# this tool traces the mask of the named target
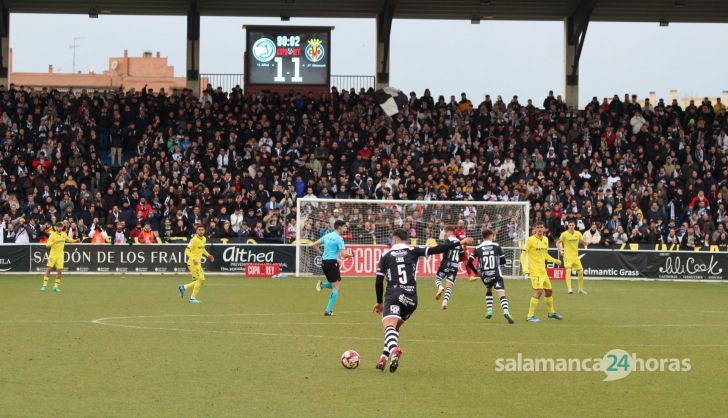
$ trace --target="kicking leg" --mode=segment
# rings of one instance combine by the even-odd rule
[[[443,281],[443,274],[438,272],[437,276],[436,277],[435,284],[437,288],[437,291],[435,296],[435,300],[439,300],[442,298],[444,290],[445,290],[442,285]]]

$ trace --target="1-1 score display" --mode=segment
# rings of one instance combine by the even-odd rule
[[[329,83],[329,45],[330,31],[323,29],[314,29],[306,31],[296,31],[272,28],[247,28],[249,58],[247,71],[249,83],[256,84],[325,85]]]

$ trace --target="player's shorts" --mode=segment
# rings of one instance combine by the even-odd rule
[[[47,267],[50,268],[54,268],[58,270],[62,270],[64,267],[64,260],[63,255],[59,255],[61,256],[54,257],[50,257],[48,258]]]
[[[193,279],[194,280],[199,280],[203,281],[205,280],[204,273],[201,263],[199,265],[195,265],[191,263],[187,264],[188,269],[190,272]]]
[[[498,278],[492,277],[481,277],[481,279],[483,283],[488,289],[492,288],[496,290],[505,290],[505,288],[504,281],[502,277]]]
[[[442,264],[438,270],[437,275],[438,278],[446,280],[452,283],[455,283],[458,271],[458,268],[444,264]]]
[[[403,321],[405,321],[413,314],[417,307],[417,297],[412,295],[400,294],[387,295],[384,303],[384,307],[382,315],[383,318],[394,316],[399,318]]]
[[[564,257],[563,267],[567,269],[574,269],[579,270],[583,269],[581,262],[578,256],[571,258],[573,257],[568,257]]]
[[[546,271],[542,271],[533,273],[535,272],[530,273],[530,278],[532,285],[532,289],[552,289],[550,280]]]
[[[341,277],[340,272],[338,260],[322,260],[322,269],[325,276],[328,282],[332,283],[341,281]]]

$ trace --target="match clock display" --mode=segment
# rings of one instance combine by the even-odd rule
[[[330,74],[330,28],[262,27],[246,27],[247,51],[247,82],[251,84],[307,85],[328,85]]]

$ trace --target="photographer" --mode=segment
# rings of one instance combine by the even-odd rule
[[[94,218],[93,222],[89,231],[89,238],[91,241],[91,243],[98,244],[107,244],[108,235],[104,229],[101,223],[98,218]]]

